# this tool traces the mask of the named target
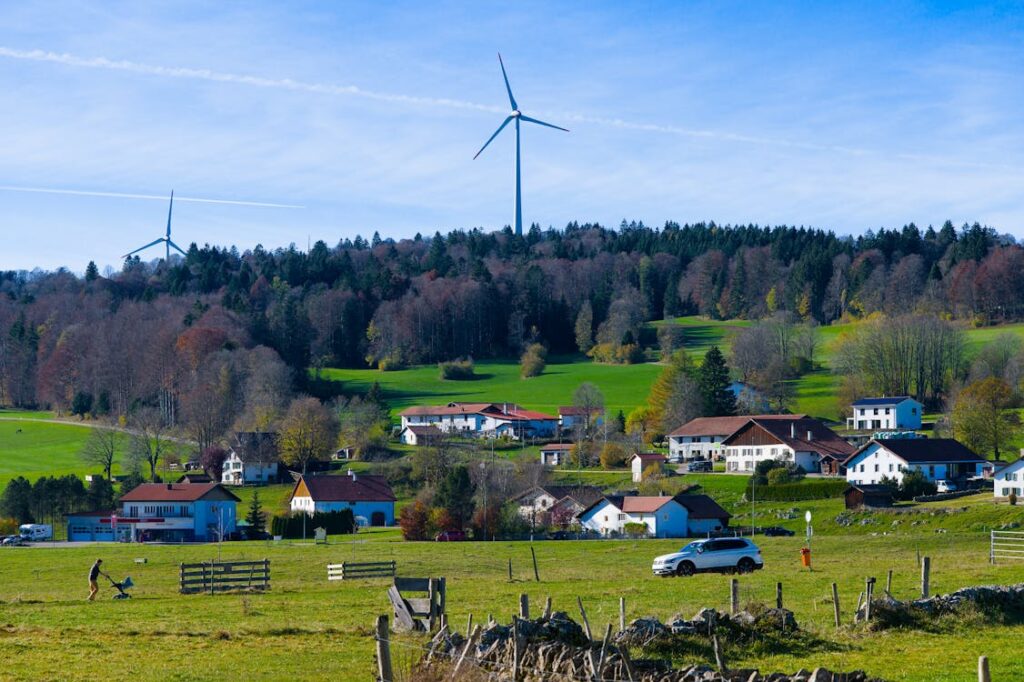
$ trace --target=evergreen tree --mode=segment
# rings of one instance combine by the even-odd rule
[[[593,339],[593,310],[589,300],[584,302],[577,317],[575,324],[575,340],[577,347],[582,353],[586,353],[590,351],[594,344]]]
[[[265,528],[265,517],[259,497],[258,491],[255,491],[248,510],[245,520],[249,524],[250,532],[255,533],[262,533]]]
[[[85,280],[89,282],[95,281],[99,276],[98,268],[94,261],[89,261],[89,262],[85,271]]]
[[[698,383],[703,402],[703,410],[704,416],[726,416],[735,414],[735,397],[730,389],[730,382],[729,370],[723,354],[717,346],[713,346],[705,355],[698,376]]]
[[[16,519],[18,523],[30,523],[34,521],[31,510],[33,494],[32,484],[24,477],[20,476],[9,481],[0,499],[0,516]]]
[[[464,528],[471,519],[474,507],[473,497],[474,493],[474,488],[469,476],[468,469],[464,466],[457,466],[451,470],[438,486],[434,500],[436,506],[445,509],[455,521],[459,529]]]
[[[89,485],[87,493],[87,503],[88,511],[98,511],[109,510],[114,507],[114,489],[109,479],[98,476],[94,476]]]
[[[729,316],[735,318],[741,318],[745,316],[747,308],[746,290],[747,286],[747,279],[744,254],[741,252],[736,254],[736,264],[730,286],[729,295]]]

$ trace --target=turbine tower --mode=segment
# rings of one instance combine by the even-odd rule
[[[172,247],[184,256],[188,256],[180,247],[171,240],[171,221],[173,206],[173,199],[174,193],[172,189],[170,199],[170,203],[167,222],[166,235],[128,253],[123,256],[126,259],[135,254],[157,244],[164,242],[166,247],[165,260],[169,262],[170,248]]]
[[[516,148],[515,177],[516,181],[515,206],[515,234],[522,236],[521,185],[520,125],[521,121],[569,132],[567,129],[529,117],[521,113],[511,90],[500,52],[498,56],[512,111],[494,133],[481,148],[473,158],[476,159],[505,127],[511,121],[515,120]]]

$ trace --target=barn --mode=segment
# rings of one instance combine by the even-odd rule
[[[864,507],[893,507],[892,489],[888,486],[875,484],[851,484],[844,492],[846,509],[858,509]]]

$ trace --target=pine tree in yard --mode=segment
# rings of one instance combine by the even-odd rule
[[[248,512],[246,516],[246,521],[249,525],[251,533],[257,533],[263,532],[265,527],[265,517],[259,497],[258,491],[255,491],[249,506]]]
[[[729,370],[723,355],[717,346],[713,346],[705,355],[698,377],[698,381],[703,402],[703,408],[704,416],[726,416],[735,414],[735,397],[730,390],[730,383]]]

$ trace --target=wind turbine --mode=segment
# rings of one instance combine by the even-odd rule
[[[165,258],[169,263],[170,248],[172,247],[184,256],[187,256],[186,252],[171,240],[171,222],[174,192],[172,190],[170,198],[170,203],[167,222],[166,235],[128,253],[123,256],[126,259],[133,255],[150,247],[161,243],[165,243],[166,251]]]
[[[476,159],[505,127],[511,121],[515,120],[516,146],[516,185],[515,208],[515,231],[516,235],[522,235],[521,186],[520,124],[521,121],[569,132],[567,129],[529,117],[522,114],[512,93],[500,53],[498,57],[512,110],[495,132],[481,148],[473,158]]]

